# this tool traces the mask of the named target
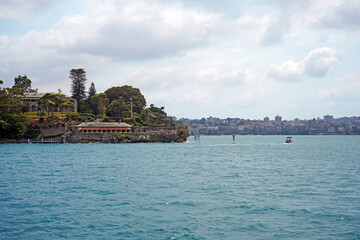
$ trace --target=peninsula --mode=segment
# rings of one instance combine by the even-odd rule
[[[79,143],[93,142],[116,143],[125,142],[129,143],[138,142],[184,142],[189,134],[187,127],[180,124],[175,124],[176,118],[167,114],[164,107],[158,107],[153,104],[147,107],[145,98],[139,89],[128,85],[112,87],[98,94],[92,81],[88,91],[85,91],[86,73],[83,69],[72,69],[70,73],[72,96],[70,97],[62,93],[60,89],[55,93],[42,93],[31,88],[31,80],[26,76],[19,76],[14,79],[14,86],[10,88],[0,88],[0,142],[64,143]]]

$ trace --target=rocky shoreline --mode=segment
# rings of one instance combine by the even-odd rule
[[[138,127],[140,126],[133,127],[131,132],[116,134],[112,132],[98,133],[84,133],[75,128],[67,129],[63,126],[47,128],[41,129],[41,132],[37,138],[29,139],[0,139],[0,143],[23,143],[46,144],[80,143],[159,143],[184,142],[187,140],[188,134],[186,131],[180,130],[173,126],[171,127]]]

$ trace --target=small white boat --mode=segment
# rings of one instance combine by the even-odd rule
[[[285,141],[285,143],[292,143],[293,141],[292,142],[292,137],[287,137]]]

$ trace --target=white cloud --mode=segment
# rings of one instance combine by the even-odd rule
[[[290,29],[290,25],[289,18],[287,17],[280,17],[276,19],[275,19],[273,23],[267,28],[265,32],[261,37],[261,43],[266,46],[279,43],[282,41],[283,37],[288,31]]]
[[[324,77],[332,66],[333,66],[338,62],[338,58],[336,55],[335,51],[330,48],[324,47],[326,48],[321,48],[311,51],[303,61],[303,62],[305,69],[306,74],[311,77]]]
[[[4,0],[0,1],[0,19],[6,19],[6,18],[10,19],[18,17],[29,11],[38,12],[48,8],[56,2],[56,0]]]
[[[360,88],[360,73],[354,73],[356,74],[351,74],[344,77],[337,81],[336,84],[326,89],[322,89],[314,94],[313,94],[312,98],[316,100],[323,100],[333,98],[331,99],[337,98],[360,101],[360,94],[359,96]],[[360,110],[360,106],[358,109]]]
[[[213,68],[202,69],[194,72],[186,73],[187,77],[185,78],[192,78],[192,82],[202,86],[205,84],[207,85],[224,86],[232,87],[245,84],[249,84],[256,83],[261,80],[257,74],[252,72],[250,69],[232,69],[230,70],[226,68],[212,67]]]
[[[195,9],[186,9],[178,4],[162,4],[157,1],[148,1],[140,0],[136,1],[114,0],[109,0],[105,1],[93,1],[90,11],[82,15],[64,18],[55,28],[39,35],[39,40],[44,46],[56,49],[70,53],[85,53],[93,55],[111,57],[117,59],[149,59],[175,55],[185,50],[200,46],[208,43],[211,32],[218,21],[218,16]]]
[[[312,50],[306,57],[298,62],[296,62],[289,60],[285,62],[280,66],[272,65],[268,72],[268,77],[279,80],[291,81],[295,81],[305,77],[324,77],[333,66],[338,62],[338,58],[334,50],[327,47]]]
[[[288,60],[281,65],[279,66],[274,65],[269,68],[268,75],[271,79],[272,78],[279,80],[283,80],[292,81],[299,79],[304,73],[304,67],[302,62],[295,62],[291,60]]]
[[[334,8],[333,11],[329,12],[319,20],[320,26],[327,27],[327,28],[350,29],[359,29],[360,27],[360,2],[357,0],[343,0],[342,3]]]
[[[208,104],[210,100],[211,101],[213,100],[212,97],[208,91],[204,90],[198,90],[193,92],[184,94],[183,95],[180,99],[180,102],[190,104],[195,104],[193,103],[200,104]]]

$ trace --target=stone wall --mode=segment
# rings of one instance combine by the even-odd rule
[[[108,132],[104,133],[83,133],[77,129],[73,129],[72,134],[66,134],[65,137],[66,142],[72,143],[79,142],[109,142],[107,143],[130,142],[132,143],[137,142],[178,142],[179,140],[177,135],[177,131],[173,128],[160,127],[158,128],[154,127],[148,128],[150,127],[133,127],[133,132],[127,133],[120,133],[124,136],[128,136],[127,138],[121,139],[116,138],[116,133],[112,133]]]
[[[56,126],[54,127],[46,128],[42,128],[41,131],[42,136],[49,135],[57,135],[65,132],[65,126]]]

